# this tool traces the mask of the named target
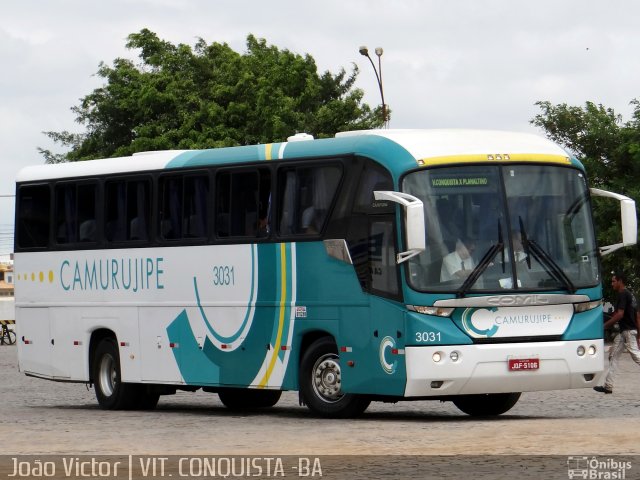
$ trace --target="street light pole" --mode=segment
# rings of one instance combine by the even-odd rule
[[[383,53],[383,49],[380,47],[375,48],[375,53],[378,58],[378,67],[377,69],[372,59],[369,54],[368,48],[365,46],[361,46],[359,49],[359,53],[364,56],[367,57],[370,62],[375,73],[381,97],[382,105],[382,116],[383,126],[387,127],[388,121],[388,111],[387,106],[385,102],[384,95],[382,79],[382,74],[381,57]]]

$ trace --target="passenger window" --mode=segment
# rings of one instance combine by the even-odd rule
[[[105,236],[108,242],[140,241],[149,239],[150,212],[150,181],[146,180],[124,180],[107,182],[105,186],[106,217],[105,230]]]
[[[50,213],[50,207],[51,203],[49,185],[20,186],[18,197],[17,243],[20,248],[28,248],[47,247],[49,243]]]
[[[280,236],[299,235],[317,235],[322,231],[337,190],[341,176],[341,167],[337,165],[287,168],[279,170],[279,196],[280,200],[279,213],[279,232]]]
[[[159,196],[160,204],[159,227],[160,237],[166,240],[173,240],[191,238],[203,238],[207,236],[209,178],[204,175],[190,175],[188,176],[172,176],[162,177],[159,181]]]
[[[217,175],[216,188],[216,235],[221,238],[236,237],[251,237],[255,238],[266,237],[270,234],[271,212],[271,174],[267,168],[232,172],[222,172]]]
[[[56,228],[55,237],[56,243],[61,245],[82,242],[95,243],[97,239],[96,207],[97,203],[97,183],[69,183],[55,185],[55,221]]]
[[[393,214],[395,211],[394,204],[387,201],[376,201],[374,197],[374,191],[388,191],[393,190],[393,182],[388,172],[375,165],[371,164],[366,166],[362,175],[355,201],[354,208],[354,213],[368,213],[372,214],[389,213]]]

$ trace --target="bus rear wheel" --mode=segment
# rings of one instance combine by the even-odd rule
[[[282,393],[280,390],[267,390],[228,388],[219,391],[218,395],[222,403],[228,408],[234,410],[241,410],[259,408],[268,408],[276,405],[280,398]]]
[[[121,382],[121,377],[119,353],[116,341],[112,338],[106,338],[101,340],[96,349],[94,356],[92,378],[94,385],[97,400],[101,408],[107,410],[119,410],[136,408],[140,399],[138,385],[125,383]]]
[[[364,412],[371,401],[367,397],[355,394],[346,394],[342,392],[342,381],[340,361],[335,342],[331,337],[324,337],[317,340],[307,349],[302,358],[300,369],[299,385],[301,397],[304,402],[311,411],[318,416],[330,418],[349,418],[357,416]]]
[[[494,416],[502,414],[510,410],[516,404],[522,393],[501,393],[499,394],[489,394],[463,395],[454,399],[453,402],[462,412],[472,416]]]

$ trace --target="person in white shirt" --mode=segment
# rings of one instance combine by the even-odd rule
[[[466,279],[471,272],[475,268],[476,264],[472,256],[476,243],[469,239],[463,240],[457,238],[456,243],[455,250],[445,256],[441,268],[440,281],[462,280]]]

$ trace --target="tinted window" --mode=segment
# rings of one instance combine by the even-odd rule
[[[20,188],[18,196],[18,210],[17,243],[20,248],[27,248],[44,247],[48,246],[49,236],[50,214],[50,198],[49,187],[46,185],[37,185],[33,186],[24,186]]]
[[[160,203],[159,220],[159,230],[161,238],[169,240],[192,238],[202,238],[207,236],[208,203],[209,181],[208,177],[204,175],[191,175],[189,176],[172,176],[162,177],[159,181],[159,199]]]
[[[216,188],[216,235],[223,238],[232,237],[265,237],[269,235],[271,215],[271,175],[269,169],[253,169],[244,171],[228,172],[222,172],[217,175]]]
[[[280,235],[314,235],[319,233],[323,227],[337,190],[341,175],[341,168],[337,165],[324,166],[287,168],[279,170],[279,223],[278,230]]]
[[[393,191],[393,182],[388,172],[374,164],[368,164],[364,170],[360,180],[354,206],[354,212],[375,214],[384,213],[394,213],[395,207],[392,202],[382,201],[376,201],[374,197],[374,191]]]
[[[144,240],[148,240],[149,236],[150,214],[150,182],[146,180],[123,180],[107,182],[105,186],[106,217],[105,234],[107,241],[112,242]]]
[[[55,189],[55,220],[56,230],[55,235],[56,243],[63,244],[82,242],[95,242],[97,238],[96,206],[97,202],[97,183],[91,183],[79,184],[73,183],[58,184]]]

